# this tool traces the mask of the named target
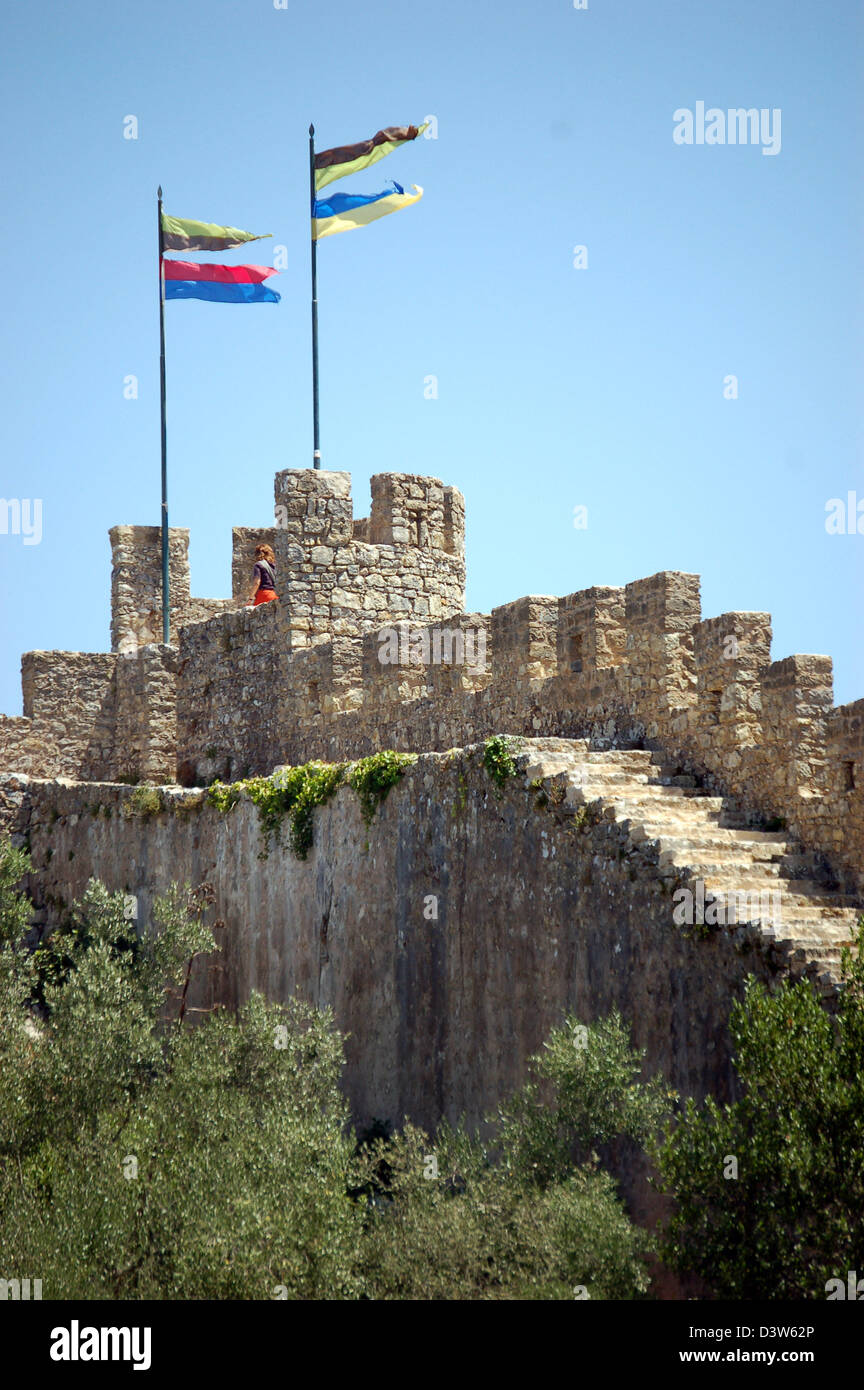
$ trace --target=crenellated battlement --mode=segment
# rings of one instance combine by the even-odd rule
[[[184,528],[169,529],[170,636],[176,645],[181,627],[232,609],[248,597],[256,546],[265,542],[275,549],[282,604],[289,611],[291,644],[295,649],[337,635],[358,635],[371,624],[389,618],[426,618],[458,611],[464,604],[464,500],[459,492],[434,478],[405,474],[379,474],[371,478],[372,504],[369,518],[354,520],[350,473],[291,469],[275,475],[274,526],[234,528],[232,535],[232,599],[195,598],[191,595],[188,552],[189,532]],[[159,528],[123,525],[111,528],[112,564],[111,650],[124,653],[161,640],[161,534]]]
[[[370,517],[354,519],[349,474],[287,469],[276,476],[274,526],[233,529],[232,599],[196,599],[189,591],[188,532],[171,532],[172,645],[164,648],[153,640],[160,612],[158,529],[124,526],[112,528],[112,653],[29,653],[23,658],[24,719],[0,719],[1,770],[99,780],[178,780],[187,785],[237,778],[315,757],[346,760],[384,747],[427,752],[478,741],[494,733],[592,739],[596,747],[653,747],[753,818],[783,821],[850,892],[864,892],[864,700],[834,709],[830,657],[796,655],[772,662],[770,615],[743,611],[702,619],[698,576],[667,571],[618,587],[594,587],[559,597],[531,594],[482,614],[464,612],[464,505],[460,492],[433,478],[391,473],[373,477]],[[253,610],[245,607],[255,546],[264,539],[275,548],[281,602]]]
[[[111,599],[111,651],[127,653],[139,647],[162,641],[161,532],[159,527],[119,525],[109,530],[112,554]],[[180,628],[187,623],[201,620],[233,606],[230,600],[191,597],[188,551],[189,531],[185,528],[169,528],[170,633],[172,644],[176,644]]]
[[[274,544],[282,605],[287,609],[291,644],[295,649],[333,636],[358,636],[375,624],[404,619],[422,620],[459,611],[464,605],[464,499],[454,487],[445,487],[438,479],[406,474],[380,474],[371,479],[372,504],[369,518],[354,522],[349,473],[290,469],[276,474]]]

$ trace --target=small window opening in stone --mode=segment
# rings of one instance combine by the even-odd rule
[[[722,693],[722,689],[716,689],[707,691],[707,710],[708,722],[712,724],[718,724],[720,720]]]
[[[582,671],[583,667],[583,653],[582,649],[583,637],[582,633],[574,633],[569,636],[568,647],[568,654],[569,668],[571,672],[578,673]]]
[[[850,760],[844,762],[843,766],[844,774],[844,790],[848,792],[854,790],[856,786],[855,773],[855,765],[854,761]]]
[[[308,687],[308,697],[311,704],[317,704],[319,701],[319,683],[316,679],[315,681],[310,681]]]

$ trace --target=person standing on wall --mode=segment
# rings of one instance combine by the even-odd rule
[[[250,603],[255,606],[278,599],[276,588],[275,555],[272,547],[266,544],[259,544],[255,550],[255,561],[253,573],[254,585],[250,594]]]

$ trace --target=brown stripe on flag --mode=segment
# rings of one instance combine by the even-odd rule
[[[353,145],[335,148],[317,153],[315,157],[315,168],[319,169],[350,162],[370,153],[375,146],[385,143],[412,140],[418,136],[418,128],[412,125],[402,127],[389,127],[379,131],[370,139]]]
[[[233,239],[214,237],[198,236],[162,231],[162,245],[164,250],[204,250],[214,252],[222,251],[233,248],[238,243]]]

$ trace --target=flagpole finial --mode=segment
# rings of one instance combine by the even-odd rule
[[[310,123],[309,130],[309,134],[310,136],[314,136],[315,131],[314,124]]]
[[[161,200],[162,196],[162,189],[161,184],[157,189],[157,195],[160,200]]]

